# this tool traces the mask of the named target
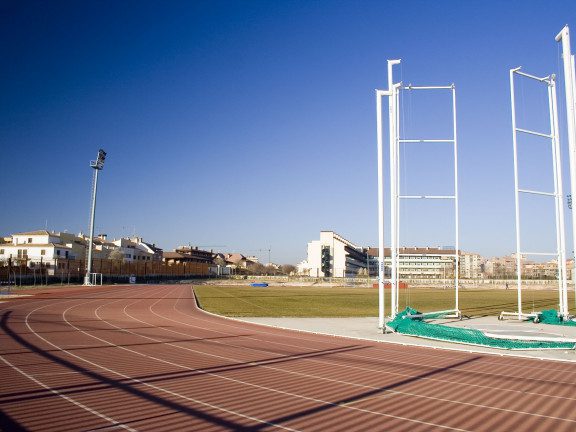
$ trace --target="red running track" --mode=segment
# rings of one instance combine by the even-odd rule
[[[445,351],[347,339],[281,330],[225,319],[198,310],[191,285],[167,286],[120,286],[95,288],[57,289],[30,298],[0,304],[0,401],[2,430],[79,431],[151,430],[156,431],[212,430],[403,431],[457,430],[478,431],[576,431],[576,364]]]

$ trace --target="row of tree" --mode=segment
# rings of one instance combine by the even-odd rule
[[[273,266],[266,266],[260,263],[255,263],[250,265],[246,268],[238,268],[234,271],[238,274],[253,275],[264,275],[268,276],[285,275],[292,275],[296,273],[296,266],[289,264],[282,265],[277,268]]]

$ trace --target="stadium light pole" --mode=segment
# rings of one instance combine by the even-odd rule
[[[106,153],[103,149],[98,150],[98,158],[94,161],[90,161],[90,167],[94,169],[94,177],[92,195],[90,226],[90,232],[88,248],[88,255],[86,268],[86,272],[84,280],[84,285],[92,285],[90,278],[92,270],[92,252],[93,244],[94,226],[96,202],[98,175],[99,171],[103,169]]]

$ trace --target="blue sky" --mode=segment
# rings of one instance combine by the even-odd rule
[[[267,253],[255,250],[271,248],[272,262],[294,263],[306,257],[306,244],[328,228],[361,245],[377,245],[375,88],[386,88],[386,59],[403,58],[397,77],[414,84],[457,84],[461,210],[461,248],[490,256],[509,253],[515,249],[512,156],[508,70],[519,65],[535,74],[559,73],[560,128],[566,130],[560,52],[554,37],[566,22],[576,30],[576,3],[569,1],[348,1],[184,1],[180,2],[118,1],[13,1],[0,4],[0,171],[0,233],[42,228],[87,232],[89,214],[91,169],[87,165],[101,146],[109,153],[100,183],[96,230],[117,237],[134,233],[169,250],[180,244],[225,245],[224,250],[254,253],[267,261]],[[446,208],[424,207],[417,204],[402,225],[406,245],[452,245]],[[427,154],[425,149],[406,156],[406,185],[417,189],[419,173],[426,188],[444,187],[443,163],[450,162],[441,150]],[[527,204],[525,227],[526,245],[543,250],[551,245],[537,204]],[[426,115],[426,104],[405,98],[406,129],[413,134],[437,133],[437,123]],[[542,160],[537,151],[526,153],[527,168]],[[529,111],[530,92],[527,86],[523,107]],[[446,105],[442,99],[430,109],[442,111]],[[541,175],[526,177],[538,187]]]

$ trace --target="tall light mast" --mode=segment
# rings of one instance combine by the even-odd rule
[[[94,226],[96,202],[98,175],[99,171],[103,169],[106,153],[103,149],[99,149],[96,161],[90,161],[90,167],[94,169],[93,185],[92,192],[91,219],[90,217],[90,232],[87,257],[86,272],[84,280],[84,285],[92,285],[91,279],[92,267],[92,254],[93,244]]]

